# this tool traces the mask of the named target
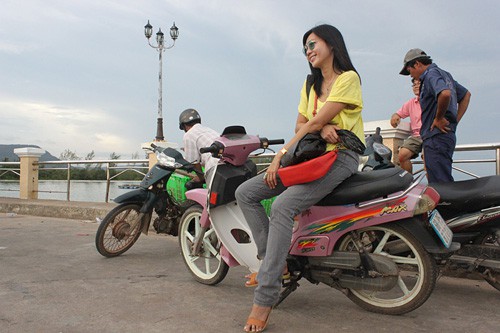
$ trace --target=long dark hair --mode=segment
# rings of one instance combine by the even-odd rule
[[[334,71],[342,73],[346,71],[352,70],[359,74],[352,63],[349,55],[342,35],[338,29],[328,24],[323,24],[312,28],[303,35],[303,46],[305,46],[308,36],[313,33],[325,41],[328,46],[332,49],[334,56],[333,65]],[[318,97],[321,96],[321,86],[323,81],[323,77],[320,69],[314,68],[309,64],[313,77],[314,89]]]

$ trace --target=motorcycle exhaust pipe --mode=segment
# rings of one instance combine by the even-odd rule
[[[490,268],[496,269],[500,269],[500,248],[484,245],[466,245],[450,257],[449,259],[452,263],[470,266],[475,268],[480,266]]]
[[[479,212],[470,214],[469,215],[461,216],[451,219],[447,221],[448,226],[453,230],[465,226],[471,226],[482,222],[496,216],[500,215],[500,207],[495,207],[484,209]]]
[[[309,258],[309,262],[311,266],[311,277],[315,280],[335,288],[346,288],[356,290],[381,291],[387,291],[392,289],[396,285],[399,275],[398,269],[395,263],[390,259],[380,255],[368,254],[374,264],[376,271],[369,271],[370,276],[362,276],[361,263],[358,252],[345,252],[339,251],[328,257]]]
[[[450,261],[454,263],[476,267],[478,266],[492,268],[496,269],[500,269],[500,262],[499,262],[495,260],[485,259],[481,259],[477,258],[458,255],[453,255],[450,257]]]

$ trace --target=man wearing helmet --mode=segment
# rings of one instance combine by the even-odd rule
[[[200,154],[200,148],[210,146],[220,135],[212,129],[205,126],[201,125],[201,117],[196,110],[191,108],[183,111],[179,117],[179,128],[184,131],[183,142],[185,159],[190,162],[193,163],[198,175],[193,178],[186,186],[188,188],[200,187],[206,179],[210,180],[212,168],[217,165],[218,159],[213,157],[209,154]],[[205,173],[202,172],[202,165],[205,169]]]

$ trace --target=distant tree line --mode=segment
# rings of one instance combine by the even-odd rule
[[[101,163],[78,164],[70,167],[70,180],[106,180],[106,166]],[[40,165],[39,176],[39,180],[66,180],[68,177],[68,172],[67,165],[63,164],[59,165]],[[2,169],[16,169],[18,166],[2,164],[0,163],[0,180],[17,180],[20,178],[14,173]],[[125,180],[127,181],[140,180],[144,177],[136,172],[128,170],[113,179],[116,180]],[[83,160],[76,153],[67,149],[58,157],[62,161],[72,161]],[[91,161],[95,158],[95,153],[92,151],[85,156],[84,160]],[[122,157],[114,152],[109,155],[109,160],[118,160]],[[110,178],[123,171],[122,169],[110,169]],[[131,159],[139,159],[139,153],[134,153]],[[116,167],[117,163],[109,163],[110,168]],[[147,166],[147,164],[135,164],[134,167],[143,166]],[[9,162],[7,158],[1,162]],[[143,169],[140,171],[144,172],[147,171]]]

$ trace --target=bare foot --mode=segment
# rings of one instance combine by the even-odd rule
[[[263,307],[253,304],[251,312],[249,316],[246,324],[244,327],[244,332],[262,332],[266,328],[270,313],[272,309],[271,307]]]

